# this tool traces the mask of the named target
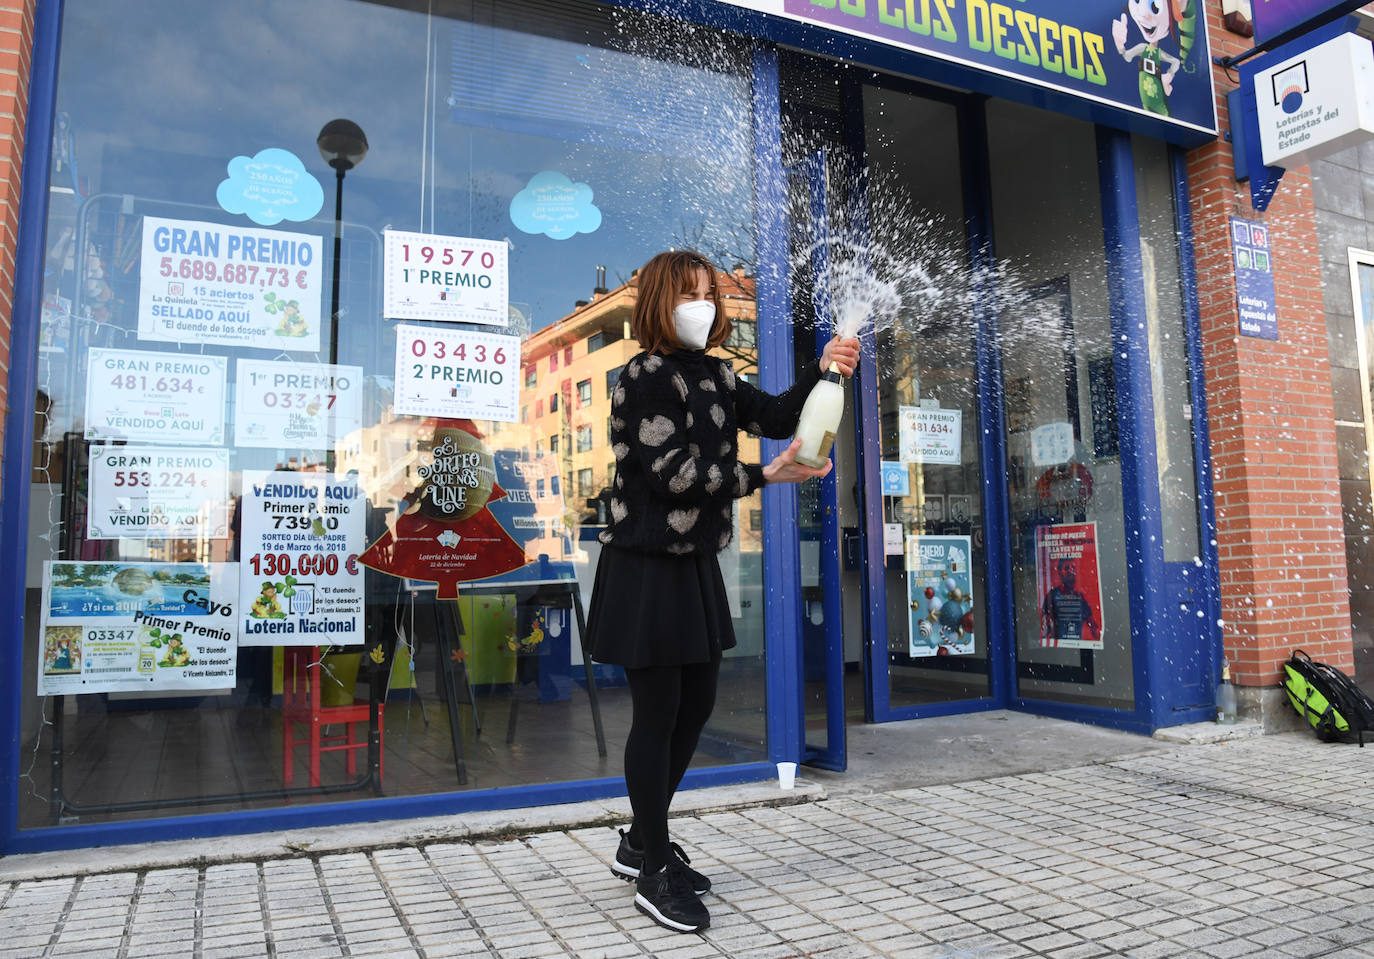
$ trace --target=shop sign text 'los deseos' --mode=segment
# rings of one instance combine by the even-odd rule
[[[837,0],[721,0],[725,3],[812,24],[1007,76],[1208,133],[1217,131],[1201,0],[1173,0],[1167,3],[1124,4],[1116,0]]]

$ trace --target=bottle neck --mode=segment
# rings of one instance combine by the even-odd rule
[[[838,364],[832,363],[827,371],[823,375],[824,380],[835,383],[841,383],[842,377]]]

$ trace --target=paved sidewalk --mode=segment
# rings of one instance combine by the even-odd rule
[[[301,957],[716,957],[1050,957],[1277,956],[1374,957],[1374,748],[1323,745],[1307,734],[1287,734],[1212,745],[1173,746],[1110,762],[949,784],[846,793],[799,804],[698,812],[672,822],[674,834],[713,881],[711,928],[702,936],[669,933],[634,910],[631,888],[608,872],[617,834],[608,826],[542,832],[517,839],[423,840],[397,847],[58,878],[16,879],[0,887],[1,955],[8,957]]]

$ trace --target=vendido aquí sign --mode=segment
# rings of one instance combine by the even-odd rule
[[[1210,133],[1216,129],[1202,0],[1076,0],[804,0],[723,0],[731,4],[810,23],[996,73]]]

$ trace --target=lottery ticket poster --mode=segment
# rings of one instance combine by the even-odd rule
[[[236,380],[234,426],[235,446],[242,447],[323,450],[334,449],[338,441],[361,429],[363,371],[361,367],[238,359],[236,366]]]
[[[243,480],[241,566],[241,644],[247,646],[302,646],[355,645],[364,642],[364,570],[357,557],[365,548],[365,500],[355,478],[321,473],[245,471]]]
[[[322,308],[322,240],[319,236],[196,221],[145,217],[143,223],[139,300],[139,339],[251,347],[276,351],[319,351],[324,316]]]
[[[142,539],[206,536],[219,539],[229,535],[229,450],[166,447],[118,446],[93,446],[90,451],[86,538],[91,540]]]
[[[901,462],[931,465],[960,465],[962,452],[962,410],[904,406],[899,408],[899,457]]]
[[[508,243],[504,240],[488,240],[387,230],[384,234],[384,315],[392,319],[430,320],[484,324],[505,327],[509,322],[508,295]]]
[[[88,351],[84,437],[88,440],[144,441],[159,444],[221,445],[224,441],[226,358],[218,356],[93,348]]]
[[[37,687],[40,695],[230,688],[236,685],[238,564],[224,563],[120,563],[52,561],[45,564]]]
[[[507,422],[517,422],[519,401],[520,341],[518,337],[455,329],[398,325],[397,337],[394,411],[398,414]]]

